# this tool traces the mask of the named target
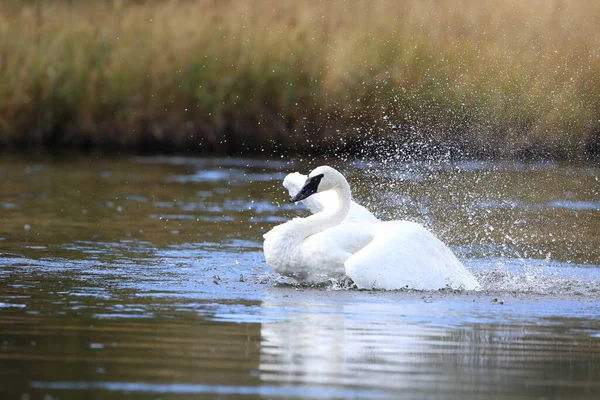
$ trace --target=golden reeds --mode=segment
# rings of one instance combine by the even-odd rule
[[[123,148],[161,150],[237,152],[257,150],[321,151],[360,146],[362,142],[425,140],[479,154],[492,155],[547,154],[563,156],[586,156],[600,147],[600,2],[533,0],[476,1],[402,0],[290,1],[284,0],[114,1],[104,2],[34,1],[26,2],[6,0],[0,6],[0,141],[9,146],[63,148]]]

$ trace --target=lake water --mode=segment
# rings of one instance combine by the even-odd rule
[[[433,398],[456,399],[506,398],[600,398],[600,167],[589,165],[565,165],[549,162],[399,162],[327,160],[348,175],[356,199],[384,219],[410,219],[424,224],[449,245],[483,284],[482,292],[361,291],[344,289],[335,284],[317,288],[301,287],[277,275],[263,262],[262,236],[268,229],[306,211],[290,202],[280,183],[287,172],[298,170],[305,173],[322,162],[296,160],[172,158],[20,158],[3,156],[0,167],[0,391],[3,399],[110,399]]]

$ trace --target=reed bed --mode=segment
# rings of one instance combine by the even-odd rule
[[[598,154],[600,147],[600,2],[569,0],[495,1],[384,0],[306,1],[271,0],[71,1],[3,1],[0,5],[0,142],[5,149],[61,149],[231,153],[256,152],[322,152],[355,151],[383,143],[397,150],[450,149],[458,154],[476,156],[513,156],[590,157]]]

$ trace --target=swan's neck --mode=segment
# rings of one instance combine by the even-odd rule
[[[345,179],[339,183],[340,184],[331,190],[335,191],[338,197],[337,204],[333,207],[326,208],[322,211],[305,218],[298,219],[299,226],[301,227],[304,238],[339,224],[347,217],[350,208],[351,200],[351,194],[349,185]]]

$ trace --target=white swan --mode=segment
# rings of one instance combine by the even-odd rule
[[[306,218],[297,218],[275,227],[264,235],[264,252],[267,263],[279,273],[307,283],[320,282],[329,278],[350,277],[359,288],[393,289],[408,288],[422,290],[434,290],[446,287],[474,290],[479,288],[477,281],[446,246],[421,225],[406,221],[389,221],[385,222],[357,219],[346,221],[352,206],[350,187],[342,174],[328,166],[321,166],[312,171],[298,192],[290,200],[294,202],[304,201],[314,195],[330,191],[337,195],[337,201],[322,200],[309,202],[309,207],[318,212]]]

